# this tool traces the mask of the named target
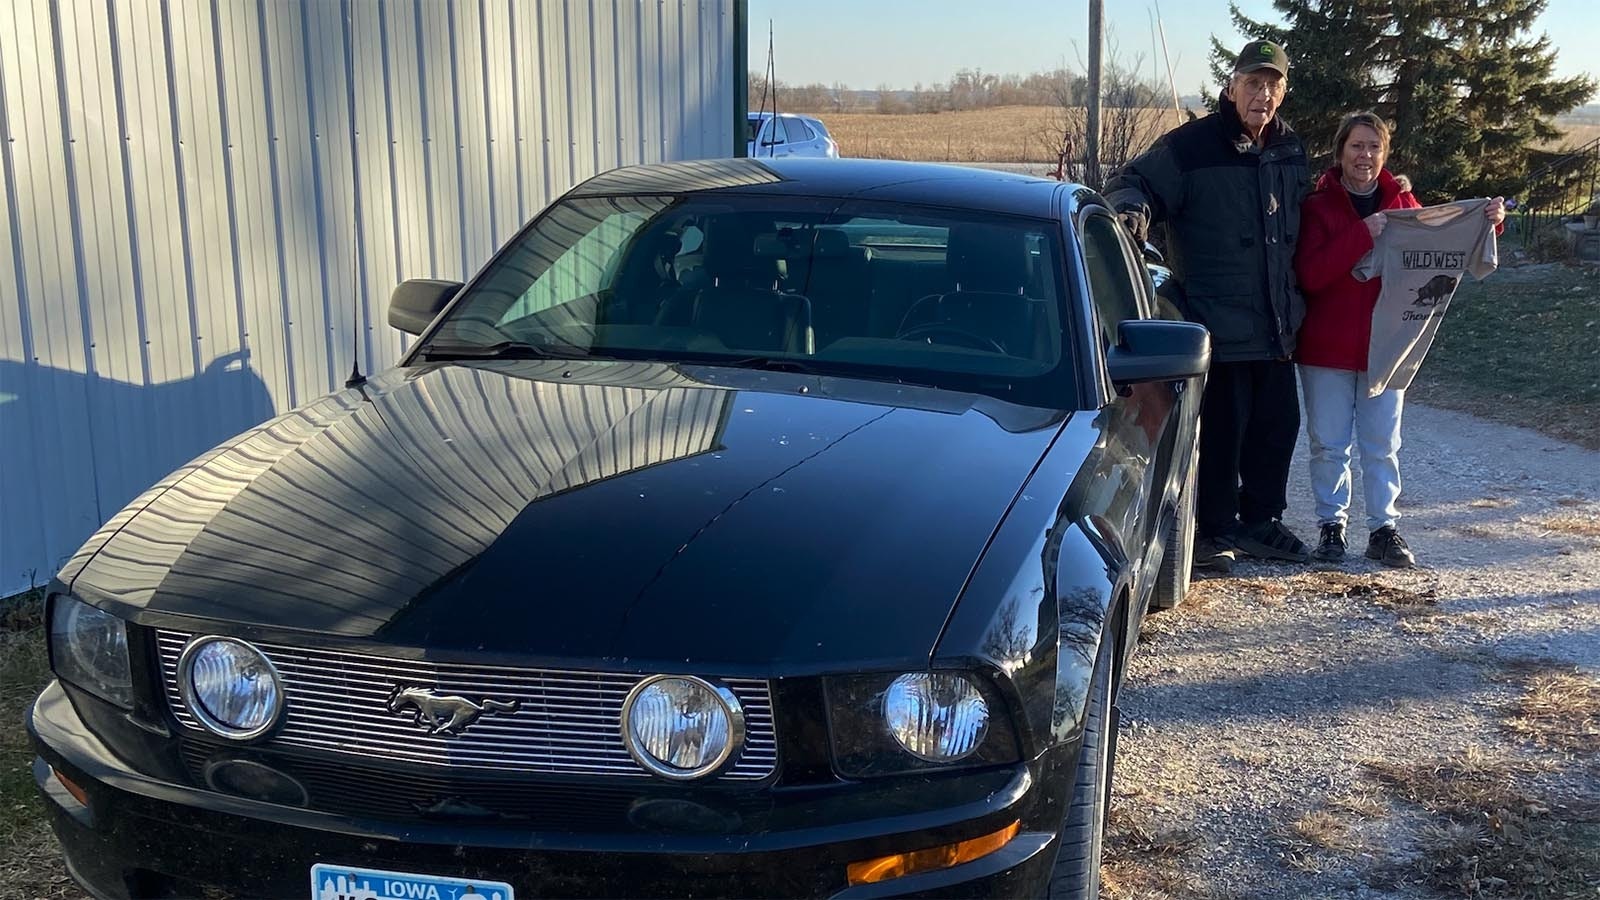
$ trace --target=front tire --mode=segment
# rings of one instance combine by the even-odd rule
[[[1048,894],[1051,900],[1098,900],[1100,886],[1100,869],[1110,792],[1110,780],[1114,749],[1112,734],[1115,725],[1111,702],[1111,650],[1107,645],[1097,658],[1087,700],[1083,735],[1070,805],[1065,814]]]
[[[1196,441],[1179,501],[1174,525],[1167,538],[1162,560],[1151,595],[1150,606],[1152,610],[1169,610],[1177,607],[1184,601],[1190,585],[1196,529],[1195,512],[1195,496],[1197,487],[1198,445]]]

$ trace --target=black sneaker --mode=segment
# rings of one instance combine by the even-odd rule
[[[1394,526],[1385,526],[1371,533],[1365,556],[1369,559],[1377,560],[1388,567],[1409,568],[1416,566],[1415,557],[1404,540],[1398,534]]]
[[[1347,546],[1345,526],[1337,522],[1320,525],[1320,539],[1318,545],[1311,555],[1313,559],[1323,562],[1337,562],[1343,560],[1346,554]]]
[[[1224,574],[1231,572],[1236,561],[1236,552],[1232,546],[1225,542],[1210,538],[1200,538],[1195,541],[1193,549],[1193,568],[1215,571]]]
[[[1251,556],[1266,559],[1274,559],[1300,563],[1309,562],[1310,549],[1276,518],[1268,521],[1242,525],[1231,537],[1232,542],[1238,549]]]

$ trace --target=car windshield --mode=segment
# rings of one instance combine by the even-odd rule
[[[909,383],[988,394],[1015,402],[1060,407],[1074,397],[1063,323],[1063,265],[1060,226],[1055,222],[902,205],[791,197],[756,197],[708,193],[567,199],[554,206],[498,253],[419,351],[423,359],[478,359],[501,356],[605,358],[768,368]]]

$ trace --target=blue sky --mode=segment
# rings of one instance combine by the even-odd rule
[[[750,23],[750,69],[761,72],[765,64],[769,18],[773,27],[778,78],[788,83],[841,82],[854,89],[872,89],[883,83],[900,89],[946,81],[960,68],[979,68],[986,72],[1023,74],[1065,66],[1076,69],[1087,30],[1087,0],[752,0],[748,0]],[[1248,39],[1233,31],[1226,0],[1160,0],[1162,21],[1180,95],[1194,94],[1209,80],[1206,71],[1209,37],[1214,33],[1230,46]],[[1536,29],[1548,33],[1558,50],[1557,74],[1600,73],[1600,3],[1595,0],[1551,0]],[[1117,41],[1125,59],[1142,53],[1147,69],[1158,54],[1153,48],[1150,14],[1156,0],[1106,2],[1108,35]],[[1277,19],[1270,0],[1239,0],[1242,10],[1255,19]]]

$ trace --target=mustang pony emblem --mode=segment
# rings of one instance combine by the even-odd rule
[[[458,734],[485,714],[514,713],[520,708],[520,702],[484,699],[477,703],[462,696],[441,694],[429,689],[418,687],[402,687],[397,689],[386,705],[391,712],[404,713],[407,707],[413,707],[415,724],[426,727],[429,735],[441,733]]]

